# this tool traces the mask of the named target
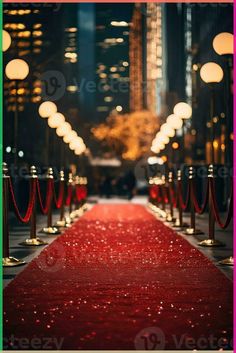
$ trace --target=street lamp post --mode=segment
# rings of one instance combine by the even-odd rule
[[[183,120],[182,129],[182,137],[183,141],[182,142],[182,151],[183,155],[182,157],[185,164],[185,148],[186,150],[185,141],[185,120],[189,119],[192,115],[192,107],[188,104],[184,102],[180,102],[176,104],[173,110],[174,114],[178,117]]]
[[[18,90],[18,82],[23,80],[28,76],[29,72],[29,67],[27,63],[23,60],[21,59],[12,59],[6,66],[5,71],[6,77],[10,80],[14,80],[15,82],[16,90],[15,101],[14,122],[14,147],[15,151],[14,160],[14,167],[15,169],[17,165],[18,147],[18,94],[17,96]]]
[[[231,85],[232,83],[232,61],[234,50],[234,37],[232,33],[224,32],[218,34],[214,37],[212,45],[216,53],[221,56],[224,60],[225,84],[225,103],[226,103],[225,107],[226,119],[228,119],[228,123],[225,124],[225,147],[224,154],[226,158],[226,162],[232,163],[232,150],[231,145],[230,134],[233,128],[233,115],[232,108],[233,102],[232,98],[233,98]]]
[[[213,120],[215,112],[215,91],[214,89],[216,84],[222,81],[224,75],[221,66],[213,62],[208,62],[201,67],[200,72],[200,76],[203,81],[208,84],[209,84],[211,90],[210,107],[210,122],[209,120],[211,132],[210,136],[211,148],[211,159],[209,163],[214,164],[215,160],[214,155],[214,140],[215,136],[214,129],[214,124]]]
[[[38,112],[40,117],[46,119],[48,118],[57,112],[57,107],[55,103],[48,101],[44,101],[46,102],[41,103],[39,107]],[[45,132],[45,165],[48,166],[49,164],[49,137],[50,131],[47,126]]]

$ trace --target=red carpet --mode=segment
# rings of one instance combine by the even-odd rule
[[[226,340],[232,338],[232,283],[207,259],[196,249],[190,246],[187,242],[148,213],[143,206],[125,204],[123,205],[97,205],[41,253],[4,291],[4,326],[5,348],[9,349],[11,340],[13,349],[95,349],[99,350],[114,349],[186,349],[227,348]]]

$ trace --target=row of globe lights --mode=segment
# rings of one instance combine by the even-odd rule
[[[57,111],[57,107],[55,103],[48,101],[44,101],[39,107],[38,111],[41,118],[48,119],[48,123],[49,127],[56,129],[56,134],[60,137],[62,137],[64,142],[68,144],[70,149],[77,155],[80,155],[86,151],[86,147],[82,138],[78,136],[76,132],[74,131],[69,123],[65,121],[65,116]]]
[[[152,143],[151,151],[158,154],[162,149],[163,151],[165,147],[169,142],[171,137],[175,137],[175,131],[181,128],[183,124],[183,119],[189,119],[192,114],[192,109],[187,103],[181,102],[174,107],[174,113],[167,117],[166,123],[161,126],[160,132],[158,132],[155,138]],[[203,65],[200,70],[200,76],[202,80],[206,83],[211,84],[218,83],[222,81],[224,74],[221,66],[214,62],[208,62]],[[233,35],[227,32],[223,32],[217,35],[216,35],[213,41],[213,47],[216,53],[223,56],[233,54]]]
[[[165,123],[161,126],[160,130],[156,135],[152,143],[151,151],[158,154],[159,153],[163,150],[164,150],[166,146],[169,142],[171,138],[175,136],[177,130],[179,130],[183,125],[183,120],[189,119],[192,115],[192,110],[191,106],[184,102],[180,102],[175,105],[175,106],[173,110],[173,114],[169,115],[167,118]]]
[[[39,115],[43,118],[47,118],[49,127],[56,128],[56,132],[59,137],[62,137],[64,142],[69,144],[69,148],[74,151],[75,155],[80,155],[87,149],[82,138],[78,136],[76,132],[72,129],[70,124],[65,121],[65,117],[61,113],[57,112],[57,108],[56,104],[52,102],[46,101],[41,104],[39,108]],[[6,65],[5,72],[8,79],[15,80],[24,80],[28,76],[29,72],[29,67],[27,63],[23,60],[17,58],[12,60]],[[7,31],[3,30],[2,33],[3,37],[2,46],[2,51],[7,51],[11,44],[11,37]]]

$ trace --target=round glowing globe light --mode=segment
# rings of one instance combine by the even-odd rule
[[[3,30],[2,33],[3,37],[2,38],[2,48],[3,52],[7,51],[11,44],[11,37],[9,33],[7,31]]]
[[[46,102],[41,103],[38,110],[40,117],[45,118],[47,118],[53,115],[57,112],[57,107],[55,103],[48,101],[44,101]]]
[[[178,116],[174,114],[172,114],[167,117],[167,124],[173,128],[173,129],[177,130],[181,128],[183,124],[183,120]]]
[[[184,102],[180,102],[176,104],[173,111],[175,115],[179,117],[181,119],[189,119],[192,115],[192,109],[190,105]]]
[[[69,132],[65,135],[64,134],[63,141],[66,143],[68,143],[73,142],[71,141],[77,137],[77,133],[73,130],[72,130]]]
[[[82,138],[80,137],[76,137],[71,143],[70,141],[69,147],[71,150],[75,150],[81,147],[81,145],[82,147],[84,143]]]
[[[165,144],[168,144],[170,139],[169,138],[168,136],[161,132],[159,132],[156,137],[157,141]]]
[[[67,134],[72,130],[71,127],[71,125],[69,123],[65,122],[59,126],[56,130],[56,134],[60,137],[64,137]]]
[[[86,148],[86,147],[84,143],[80,148],[76,148],[74,152],[76,155],[79,155],[85,152]]]
[[[151,151],[154,153],[159,153],[160,151],[159,147],[157,146],[152,145],[151,147]]]
[[[222,81],[224,75],[221,66],[213,62],[208,62],[201,67],[200,72],[200,76],[202,80],[206,83],[218,83],[221,81]]]
[[[56,113],[54,114],[48,118],[48,123],[49,127],[53,128],[57,128],[62,125],[65,121],[65,116],[64,118],[63,114],[59,113]]]
[[[15,80],[23,80],[28,76],[29,72],[29,67],[27,63],[24,60],[20,59],[14,59],[7,63],[5,70],[5,73],[8,79]]]
[[[215,36],[214,40],[213,41],[213,47],[216,53],[220,55],[227,55],[232,54],[233,56],[234,50],[234,38],[232,33],[224,32],[222,32]]]
[[[159,145],[159,149],[161,150],[165,149],[165,144],[164,143]]]
[[[175,130],[170,126],[166,123],[162,125],[161,128],[161,132],[165,135],[169,137],[173,137],[175,134]]]

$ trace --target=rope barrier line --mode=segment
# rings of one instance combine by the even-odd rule
[[[196,195],[197,194],[196,189],[196,184],[197,183],[193,182],[193,201],[195,209],[196,212],[200,215],[202,215],[205,211],[208,205],[209,193],[209,182],[207,179],[207,186],[205,194],[204,202],[203,202],[201,207],[199,204]]]
[[[72,185],[68,185],[67,190],[67,195],[65,203],[67,207],[68,206],[71,204],[72,198]]]
[[[177,199],[176,192],[173,188],[173,185],[170,185],[169,190],[170,195],[170,199],[172,203],[174,208],[178,207],[177,206]]]
[[[215,185],[214,180],[213,178],[209,180],[210,186],[210,191],[212,198],[212,203],[214,215],[215,219],[218,224],[220,228],[225,229],[227,228],[231,221],[233,214],[233,189],[232,187],[230,198],[229,208],[227,214],[226,219],[223,223],[220,218],[220,213],[218,208],[217,203],[215,192]]]
[[[87,209],[84,203],[87,196],[87,178],[76,178],[82,183],[78,185],[77,194],[73,196],[74,186],[72,174],[69,174],[69,178],[67,192],[67,198],[65,194],[64,170],[60,172],[60,182],[58,196],[56,194],[52,168],[48,168],[47,177],[47,183],[45,200],[45,204],[43,204],[41,188],[38,179],[35,166],[31,166],[30,170],[29,197],[27,208],[24,216],[21,215],[15,196],[14,188],[10,176],[8,176],[8,171],[7,164],[3,162],[3,202],[4,206],[3,211],[3,257],[2,262],[4,267],[8,267],[19,266],[25,264],[25,261],[10,256],[9,239],[9,226],[8,222],[9,208],[9,201],[12,202],[14,212],[18,220],[23,223],[30,223],[30,236],[20,243],[20,245],[27,246],[40,246],[48,244],[37,236],[37,227],[36,220],[37,216],[36,207],[38,202],[42,213],[47,216],[47,226],[43,228],[39,233],[54,235],[62,233],[57,227],[52,225],[52,212],[53,200],[56,207],[60,209],[60,221],[57,222],[59,227],[67,227],[70,223],[72,204],[77,204],[76,199],[80,200],[79,209],[81,206],[80,214],[75,209],[75,212],[79,215]],[[65,207],[66,203],[69,208],[70,216],[65,218]]]
[[[62,206],[64,198],[64,181],[60,181],[59,190],[58,198],[57,199],[55,188],[55,184],[53,181],[53,195],[54,203],[57,209],[60,209]]]
[[[229,206],[225,220],[223,222],[221,219],[216,197],[216,189],[214,181],[214,167],[212,164],[208,166],[208,176],[202,204],[200,204],[197,198],[196,175],[194,167],[190,166],[186,194],[186,198],[184,201],[184,196],[181,170],[178,170],[177,177],[177,182],[176,189],[173,179],[173,172],[169,172],[169,178],[167,183],[164,174],[161,178],[157,177],[152,178],[152,186],[149,191],[150,201],[155,205],[158,200],[158,196],[160,193],[160,201],[162,208],[153,209],[161,215],[168,222],[172,222],[174,228],[179,228],[182,230],[185,228],[184,234],[189,235],[194,235],[203,234],[201,230],[196,229],[196,214],[203,215],[208,207],[208,237],[197,244],[206,247],[215,247],[224,246],[225,244],[215,238],[215,224],[216,222],[221,229],[226,229],[229,225],[233,216],[233,184],[231,191],[229,201]],[[190,226],[183,222],[183,212],[188,209],[190,212]],[[174,219],[173,208],[176,208],[178,216],[176,220]],[[232,265],[232,260],[231,258],[228,264],[228,258],[222,263]],[[169,209],[166,213],[166,204],[169,204]],[[154,185],[156,179],[156,185]]]
[[[183,199],[183,193],[182,182],[181,180],[179,184],[178,182],[179,192],[179,199],[180,205],[183,211],[186,211],[189,206],[190,200],[190,183],[188,183],[186,199],[185,203]]]
[[[45,206],[44,208],[43,204],[40,187],[39,181],[37,179],[37,194],[40,207],[40,209],[43,215],[45,215],[47,214],[49,210],[52,197],[53,189],[53,181],[52,179],[48,179],[47,182],[46,198],[45,202]]]
[[[30,185],[30,195],[27,209],[25,215],[26,216],[21,216],[15,197],[12,182],[10,177],[9,180],[9,189],[11,198],[16,216],[20,222],[24,223],[28,223],[30,220],[32,213],[36,197],[36,179],[31,180]]]

